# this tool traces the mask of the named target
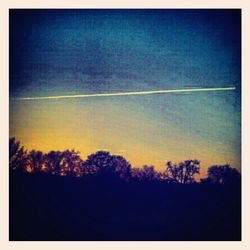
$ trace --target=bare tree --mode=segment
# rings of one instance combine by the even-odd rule
[[[170,161],[167,162],[166,166],[166,170],[164,173],[165,179],[166,179],[171,182],[179,183],[183,184],[192,183],[195,181],[195,177],[194,179],[195,174],[199,174],[200,172],[200,162],[197,160],[187,160],[183,162],[182,162],[177,165],[178,164],[174,164]]]

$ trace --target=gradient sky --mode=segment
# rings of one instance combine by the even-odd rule
[[[241,17],[240,10],[10,10],[10,136],[14,136],[29,150],[35,149],[45,151],[54,150],[75,149],[80,151],[83,158],[98,150],[107,150],[115,154],[121,154],[134,166],[138,167],[144,164],[153,164],[159,170],[163,170],[167,159],[176,162],[194,158],[201,160],[202,174],[209,165],[229,163],[240,170],[241,136]],[[230,91],[199,92],[126,96],[120,96],[43,100],[16,100],[12,98],[61,95],[86,94],[195,88],[233,87],[237,89]]]

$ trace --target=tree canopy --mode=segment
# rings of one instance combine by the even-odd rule
[[[187,160],[178,164],[174,164],[170,161],[167,162],[166,167],[166,171],[164,172],[165,178],[172,182],[179,183],[183,184],[192,183],[195,181],[195,175],[200,173],[200,162],[197,160]]]
[[[240,175],[240,174],[236,168],[233,168],[228,164],[220,166],[216,165],[209,167],[208,172],[208,177],[211,182],[219,184],[234,184],[240,181],[241,176]]]
[[[165,181],[169,183],[184,184],[190,184],[196,182],[196,176],[200,174],[200,161],[196,160],[186,160],[177,164],[170,161],[166,162],[166,169],[162,172],[156,171],[154,166],[145,165],[140,168],[136,167],[132,167],[130,163],[121,155],[113,155],[106,151],[98,151],[95,153],[89,155],[86,160],[81,159],[80,153],[74,150],[56,151],[51,151],[47,153],[34,150],[27,152],[14,137],[9,139],[9,165],[11,170],[19,170],[30,173],[39,173],[37,172],[49,173],[53,175],[78,177],[91,175],[92,176],[102,176],[108,178],[119,178],[128,181],[128,180],[145,181]],[[227,164],[222,166],[216,165],[208,167],[207,178],[202,180],[203,181],[220,184],[226,184],[239,182],[240,178],[240,174],[237,169],[231,167]]]

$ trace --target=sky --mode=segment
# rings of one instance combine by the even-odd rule
[[[201,174],[204,175],[208,167],[215,164],[230,164],[240,170],[241,161],[241,10],[204,10],[165,9],[159,10],[106,10],[102,9],[90,10],[77,10],[10,10],[10,137],[15,136],[28,151],[34,149],[43,151],[73,149],[79,150],[84,159],[90,154],[99,150],[106,150],[114,154],[121,154],[135,167],[140,167],[145,164],[154,165],[157,170],[164,170],[167,161],[179,162],[189,159],[197,159],[201,161]],[[235,86],[234,90],[115,96],[97,96],[101,94],[203,88],[226,88]],[[83,95],[95,94],[90,98],[63,98],[22,100],[17,98]]]

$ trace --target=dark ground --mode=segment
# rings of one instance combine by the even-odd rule
[[[191,184],[187,185],[169,184],[162,182],[127,182],[117,179],[110,179],[98,177],[84,177],[80,178],[62,177],[43,174],[25,174],[10,171],[10,240],[20,241],[24,240],[41,241],[59,240],[68,241],[72,240],[91,241],[121,241],[156,241],[187,241],[237,241],[241,240],[241,191],[240,186],[227,186],[211,184]]]

